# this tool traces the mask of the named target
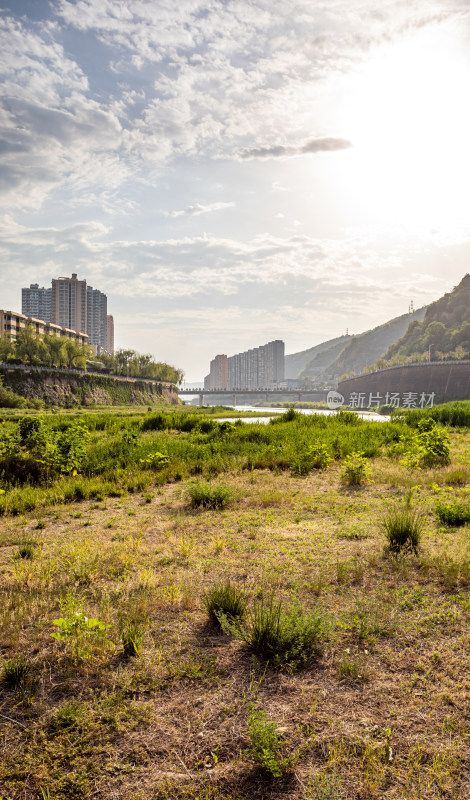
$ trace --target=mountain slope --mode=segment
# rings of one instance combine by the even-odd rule
[[[423,356],[431,351],[433,357],[470,358],[470,276],[468,273],[454,289],[427,307],[423,321],[414,322],[400,339],[390,346],[385,355],[386,359],[400,358],[414,356]]]
[[[345,335],[319,344],[303,351],[285,356],[285,377],[293,379],[298,378],[305,369],[309,363],[321,354],[333,348],[339,347],[339,353],[350,340],[351,336]],[[336,358],[337,353],[332,356],[333,359]]]
[[[386,323],[362,334],[354,338],[329,367],[330,374],[339,375],[351,372],[361,372],[364,368],[373,364],[384,354],[391,345],[404,335],[410,325],[419,324],[425,315],[426,306],[415,311],[393,319]]]

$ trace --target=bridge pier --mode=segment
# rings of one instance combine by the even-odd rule
[[[202,393],[199,393],[199,405],[202,406],[204,405],[204,393],[200,392]]]
[[[237,396],[235,392],[233,394],[233,406],[236,406],[237,404]]]

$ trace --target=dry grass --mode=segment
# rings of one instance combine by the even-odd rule
[[[224,475],[224,484],[233,488],[236,499],[226,510],[191,511],[188,507],[185,483],[160,487],[148,504],[144,493],[40,511],[41,528],[36,515],[0,519],[1,613],[0,649],[3,663],[21,652],[30,665],[29,684],[14,690],[0,682],[0,719],[3,727],[0,797],[10,800],[81,798],[228,800],[275,798],[334,800],[469,798],[468,705],[470,696],[469,569],[468,526],[454,531],[440,530],[432,513],[437,485],[456,466],[409,475],[384,458],[371,460],[374,483],[357,490],[341,487],[339,466],[304,477],[266,472]],[[309,610],[319,609],[330,618],[333,630],[322,657],[295,673],[267,669],[238,642],[208,626],[202,598],[211,585],[228,578],[258,600],[272,592]],[[418,484],[413,500],[428,517],[420,555],[388,559],[379,523],[387,505]],[[107,646],[98,641],[91,657],[73,661],[65,644],[51,639],[52,621],[61,615],[60,599],[72,595],[85,613],[109,625]],[[250,756],[248,723],[251,704],[274,723],[283,740],[282,755],[295,765],[278,779],[267,776]],[[125,659],[120,640],[120,618],[146,620],[140,656]],[[13,558],[23,542],[35,542],[33,559]],[[459,433],[459,450],[469,442]]]

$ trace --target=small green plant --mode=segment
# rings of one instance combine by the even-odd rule
[[[214,485],[209,482],[201,482],[197,481],[190,486],[187,491],[192,507],[196,508],[215,509],[222,509],[226,507],[233,498],[233,492],[231,488],[220,484]]]
[[[382,527],[386,538],[387,548],[392,555],[397,556],[404,552],[410,552],[417,554],[424,530],[425,523],[425,519],[421,511],[411,509],[410,498],[406,498],[403,506],[398,506],[390,508],[382,522]]]
[[[457,527],[470,522],[470,505],[467,503],[460,503],[454,500],[450,501],[440,501],[436,503],[435,508],[436,515],[443,524]]]
[[[138,656],[142,651],[144,637],[148,626],[147,622],[139,618],[129,619],[125,619],[121,618],[120,623],[120,635],[124,656],[128,658]]]
[[[1,668],[1,681],[9,690],[16,690],[27,684],[30,677],[31,667],[31,663],[21,654],[13,657],[4,662]]]
[[[279,778],[286,772],[292,769],[295,757],[283,757],[282,753],[283,743],[282,737],[278,732],[276,724],[267,720],[266,715],[263,711],[257,710],[251,705],[249,714],[248,731],[250,742],[249,754],[261,768],[275,778]]]
[[[319,612],[306,612],[297,604],[284,609],[282,599],[273,594],[257,603],[242,622],[231,622],[222,612],[219,616],[222,627],[225,631],[244,641],[250,651],[273,666],[284,666],[291,671],[296,669],[321,653],[326,635],[326,620]]]
[[[106,630],[111,627],[95,618],[88,618],[79,607],[75,598],[71,595],[67,595],[66,599],[61,604],[61,609],[66,616],[53,620],[52,624],[60,629],[50,634],[52,638],[64,643],[70,651],[73,660],[77,661],[91,657],[96,645],[100,644],[108,648],[111,644],[107,638]]]
[[[346,457],[340,476],[343,483],[352,486],[358,486],[372,482],[371,476],[372,471],[363,453],[357,452],[353,452]]]
[[[338,659],[337,666],[338,673],[341,679],[347,682],[354,683],[363,683],[369,681],[369,672],[366,660],[366,654],[362,653],[351,653],[350,648],[346,648]]]
[[[247,605],[247,597],[241,589],[228,581],[216,583],[202,597],[204,607],[211,623],[217,627],[221,628],[220,619],[222,614],[231,622],[236,620],[240,621],[244,617]]]
[[[417,427],[418,429],[407,442],[403,443],[404,457],[401,461],[401,465],[408,468],[417,469],[444,466],[450,464],[450,449],[449,445],[450,439],[449,434],[431,418],[426,418],[419,421]]]
[[[143,465],[148,467],[152,469],[159,470],[168,465],[170,461],[169,456],[160,452],[154,452],[146,457],[138,460]]]
[[[29,543],[22,543],[18,548],[14,556],[15,559],[19,559],[32,560],[34,557],[34,546]]]
[[[321,441],[316,441],[306,451],[295,456],[292,462],[292,471],[301,475],[307,474],[313,470],[325,470],[333,460],[327,445]]]

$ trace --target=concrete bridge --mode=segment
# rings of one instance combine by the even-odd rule
[[[210,397],[212,399],[219,398],[234,406],[239,405],[250,404],[250,401],[261,400],[268,402],[273,399],[284,400],[288,403],[295,401],[322,401],[326,402],[327,390],[289,389],[272,389],[268,388],[252,389],[237,388],[224,390],[220,389],[212,390],[201,388],[179,390],[178,395],[182,398],[199,396],[199,405],[204,405],[206,397]]]

